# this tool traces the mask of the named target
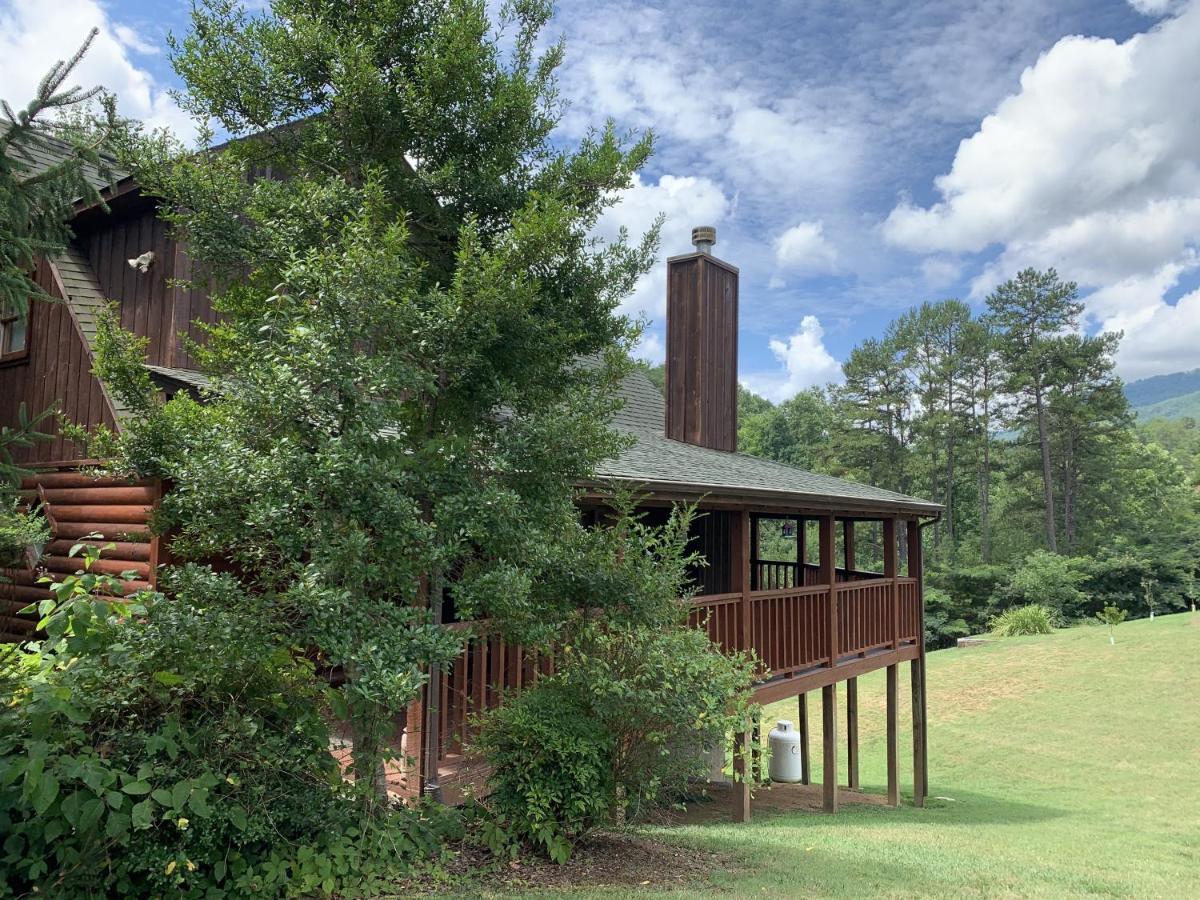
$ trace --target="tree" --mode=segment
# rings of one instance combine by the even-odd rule
[[[40,82],[34,99],[18,112],[5,100],[0,100],[0,270],[0,313],[27,314],[31,297],[49,298],[30,277],[39,257],[59,253],[72,237],[68,222],[77,198],[100,203],[100,196],[91,179],[107,171],[107,161],[103,156],[115,112],[110,99],[104,98],[100,121],[88,112],[90,102],[103,97],[101,88],[62,87],[87,51],[97,32],[93,30],[78,51],[68,60],[57,62]],[[53,413],[53,408],[31,415],[22,402],[16,427],[0,426],[0,565],[8,565],[24,546],[45,537],[45,524],[39,515],[23,510],[14,489],[26,471],[13,461],[12,449],[29,447],[34,442],[52,437],[38,430]],[[84,119],[91,122],[90,134],[84,139],[80,127]],[[60,160],[47,166],[41,161],[47,157]],[[63,117],[75,113],[68,123]]]
[[[1064,331],[1074,328],[1082,309],[1074,282],[1062,282],[1054,269],[1041,272],[1026,268],[1014,278],[1000,285],[986,300],[1000,335],[1000,350],[1006,373],[1005,390],[1017,398],[1017,422],[1023,428],[1028,427],[1034,431],[1040,456],[1046,542],[1050,552],[1058,552],[1058,547],[1051,454],[1050,426],[1047,402],[1051,373],[1060,350]]]
[[[890,336],[884,340],[868,339],[853,350],[842,367],[846,382],[835,390],[834,397],[842,427],[834,434],[837,454],[847,474],[878,485],[903,492],[910,489],[910,477],[907,457],[911,440],[911,382],[895,338]]]
[[[961,445],[972,431],[969,419],[971,394],[969,384],[973,360],[966,352],[977,328],[968,306],[957,299],[937,303],[925,303],[903,315],[889,327],[889,333],[900,349],[916,387],[921,409],[913,421],[913,432],[926,449],[930,464],[928,473],[932,497],[945,505],[946,510],[937,539],[944,535],[952,559],[956,544],[958,457]]]
[[[516,2],[493,31],[481,3],[387,2],[349,7],[281,0],[254,18],[220,0],[196,6],[191,33],[173,44],[173,63],[184,82],[183,107],[217,122],[237,139],[217,152],[185,154],[161,139],[149,141],[135,160],[145,188],[165,198],[173,225],[210,281],[221,320],[197,354],[214,385],[204,405],[180,396],[159,408],[137,364],[137,341],[109,326],[103,334],[105,375],[124,386],[137,412],[116,446],[127,469],[170,477],[176,487],[162,503],[160,526],[175,528],[173,551],[183,559],[222,559],[256,595],[266,595],[298,645],[311,647],[346,680],[334,702],[355,726],[355,767],[360,783],[377,783],[366,807],[378,804],[384,737],[458,644],[440,625],[445,617],[486,620],[527,645],[551,640],[569,618],[590,607],[598,581],[573,503],[573,481],[619,450],[621,440],[607,425],[638,328],[614,311],[649,265],[658,235],[597,246],[590,236],[598,217],[646,160],[650,138],[630,142],[608,125],[568,152],[548,140],[559,113],[554,78],[563,47],[537,48],[550,4]],[[426,709],[425,741],[436,740],[437,691]]]
[[[39,257],[56,254],[68,243],[72,235],[68,222],[77,202],[102,203],[95,181],[112,176],[110,161],[104,154],[116,119],[113,101],[100,88],[62,87],[99,33],[94,28],[77,52],[69,60],[56,62],[39,84],[35,97],[25,108],[15,112],[7,100],[0,100],[0,194],[0,311],[26,312],[30,298],[44,294],[29,277]],[[100,100],[100,118],[91,114],[91,102]],[[58,161],[47,165],[43,160],[47,158]]]

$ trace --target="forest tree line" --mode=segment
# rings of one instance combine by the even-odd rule
[[[1136,422],[1113,363],[1121,334],[1086,335],[1079,327],[1083,307],[1076,286],[1054,272],[1028,269],[996,288],[979,313],[958,299],[922,303],[890,322],[881,337],[861,341],[843,363],[843,383],[808,389],[777,405],[740,387],[739,448],[744,452],[937,501],[946,507],[942,518],[927,530],[927,623],[934,644],[986,629],[991,617],[1010,606],[1042,601],[1066,621],[1087,617],[1110,603],[1134,616],[1186,608],[1193,602],[1200,537],[1196,506],[1200,481],[1200,434],[1193,420]]]

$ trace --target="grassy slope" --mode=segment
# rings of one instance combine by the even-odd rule
[[[659,834],[698,845],[737,852],[745,861],[739,870],[714,873],[711,888],[724,895],[877,896],[1200,896],[1200,616],[1188,613],[1120,625],[1113,648],[1101,627],[1078,627],[1047,637],[1012,639],[979,649],[942,651],[929,655],[930,753],[931,796],[928,809],[900,808],[846,807],[833,818],[811,813],[761,816],[747,826],[715,825],[655,830]],[[883,673],[876,673],[859,681],[863,787],[869,791],[884,791]],[[911,745],[907,729],[902,734],[902,781],[910,779]],[[790,701],[769,708],[768,718],[793,716]]]

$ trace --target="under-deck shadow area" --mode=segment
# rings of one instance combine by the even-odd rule
[[[989,825],[1017,825],[1047,822],[1070,815],[1067,810],[991,794],[954,790],[952,786],[941,786],[927,798],[924,809],[913,808],[911,793],[902,793],[901,807],[889,807],[886,802],[886,788],[869,784],[861,791],[851,790],[844,785],[839,787],[839,810],[834,813],[824,812],[821,783],[807,784],[773,784],[755,789],[751,803],[752,820],[768,822],[790,816],[800,824],[820,825],[835,820],[840,827],[876,827],[891,822],[900,827],[907,823],[953,827],[985,827]],[[694,798],[681,809],[666,811],[650,823],[667,827],[730,825],[731,786],[713,785],[707,789],[707,796]]]

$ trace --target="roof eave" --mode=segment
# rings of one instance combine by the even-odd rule
[[[791,491],[781,491],[769,489],[615,476],[601,476],[576,482],[584,490],[597,489],[597,493],[610,495],[616,485],[632,486],[639,491],[652,494],[661,499],[689,501],[718,501],[728,505],[748,505],[757,503],[777,509],[814,510],[855,514],[887,513],[923,517],[939,517],[945,509],[941,504],[917,500],[895,500],[855,498]]]

